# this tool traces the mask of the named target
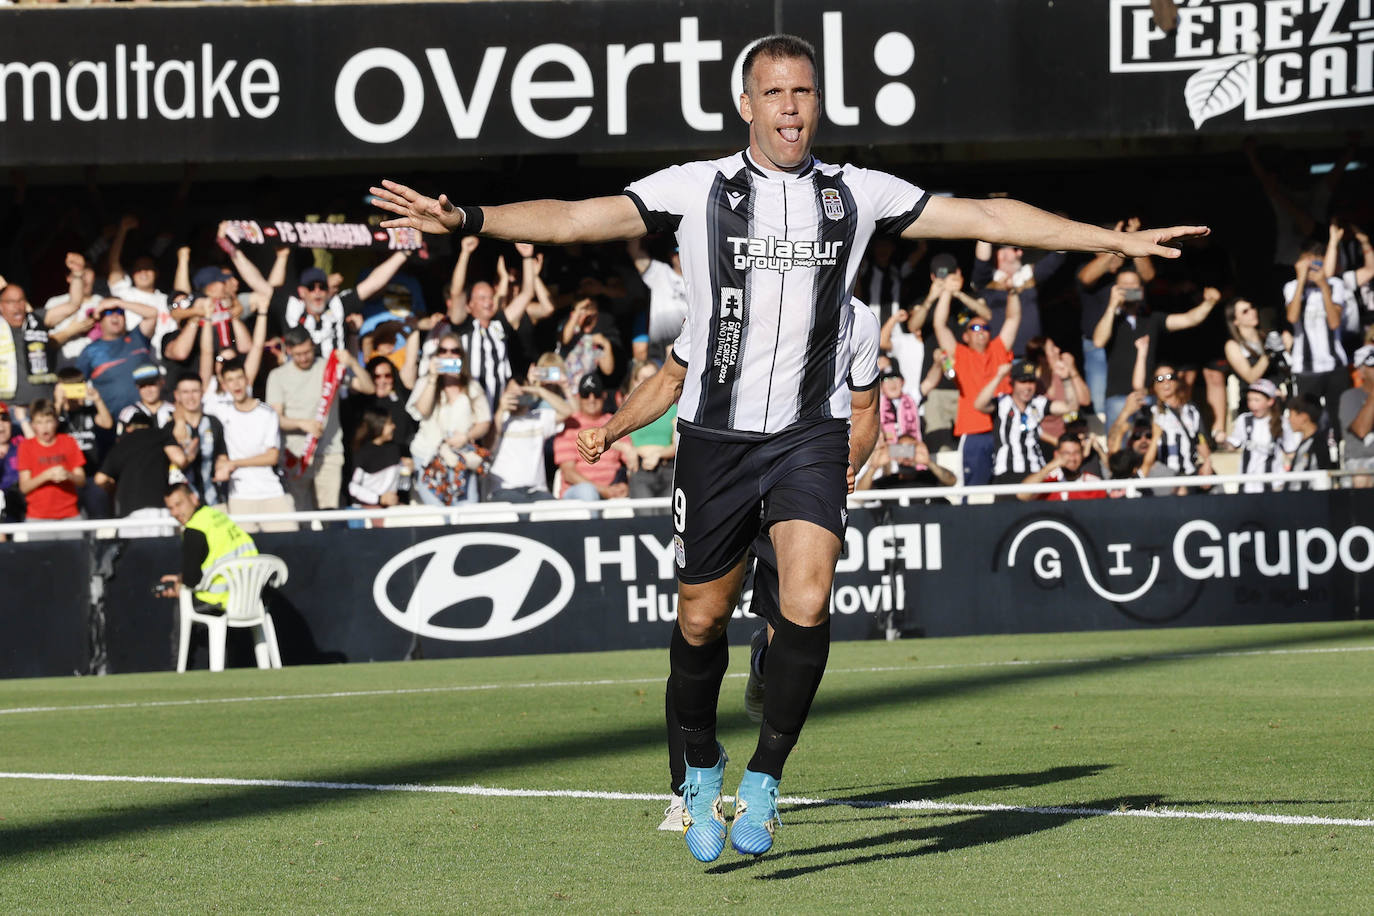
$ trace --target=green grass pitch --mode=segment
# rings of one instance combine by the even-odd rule
[[[661,703],[666,651],[511,658],[0,682],[0,912],[896,912],[1371,912],[1374,901],[1374,623],[1358,623],[838,643],[810,721],[783,781],[784,796],[835,804],[784,804],[777,846],[758,860],[727,852],[711,866],[693,862],[679,836],[655,831],[665,799],[598,797],[595,793],[667,796]],[[722,697],[721,737],[732,756],[725,787],[731,792],[752,750],[754,731],[741,711],[745,650],[736,647]],[[223,785],[62,781],[15,774],[223,778]],[[400,785],[532,790],[529,795],[399,791]],[[237,779],[351,785],[355,787],[233,784]],[[1230,811],[1228,820],[1142,815]]]

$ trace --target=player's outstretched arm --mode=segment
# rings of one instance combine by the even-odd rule
[[[628,196],[620,195],[576,201],[538,200],[498,206],[456,207],[444,193],[433,199],[396,182],[384,180],[381,186],[371,188],[375,206],[396,216],[380,223],[385,228],[415,228],[435,235],[463,230],[510,241],[561,245],[626,240],[643,236],[647,230],[636,206]],[[481,226],[466,226],[468,216],[480,212]]]
[[[1111,253],[1126,258],[1153,256],[1176,259],[1182,253],[1169,242],[1211,234],[1206,226],[1179,226],[1157,229],[1144,229],[1134,232],[1112,230],[1067,219],[1018,201],[999,198],[983,200],[932,197],[920,216],[902,235],[907,238],[980,239],[995,243],[1051,250],[1068,250]]]
[[[610,445],[623,436],[641,428],[662,416],[681,394],[686,374],[685,368],[670,353],[666,357],[662,369],[634,390],[612,417],[604,426],[582,430],[578,435],[577,444],[581,458],[594,464]]]

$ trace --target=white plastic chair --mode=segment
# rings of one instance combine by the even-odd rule
[[[254,628],[255,652],[259,668],[282,668],[273,622],[262,598],[262,590],[269,585],[287,582],[288,571],[284,562],[276,556],[260,554],[255,556],[227,558],[218,562],[205,572],[200,583],[192,588],[182,584],[180,591],[180,613],[178,673],[185,673],[188,658],[191,624],[201,623],[207,626],[210,671],[224,671],[227,627]],[[206,590],[216,577],[227,583],[227,599],[224,616],[195,612],[193,592]]]

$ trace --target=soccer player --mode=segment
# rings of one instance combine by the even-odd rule
[[[672,230],[676,234],[689,296],[689,315],[666,367],[634,392],[606,426],[581,433],[578,446],[591,461],[617,439],[657,418],[678,399],[679,447],[673,498],[674,543],[679,579],[678,625],[670,647],[671,690],[686,749],[684,834],[689,851],[702,862],[718,858],[727,837],[722,791],[726,758],[716,739],[716,706],[728,660],[725,629],[742,583],[750,543],[766,531],[777,554],[781,613],[766,660],[767,685],[760,739],[738,789],[731,843],[740,853],[760,854],[772,848],[778,783],[822,677],[829,650],[829,596],[843,531],[846,476],[851,471],[844,385],[848,303],[863,252],[876,232],[910,238],[971,239],[1051,250],[1113,251],[1123,257],[1180,255],[1165,243],[1209,232],[1202,226],[1124,233],[1068,220],[1016,201],[939,198],[889,174],[817,161],[810,151],[821,119],[814,48],[799,38],[775,34],[754,44],[743,60],[739,112],[749,127],[749,148],[725,158],[673,166],[631,184],[623,194],[580,201],[530,201],[495,207],[455,206],[445,194],[433,199],[392,181],[371,190],[378,207],[396,215],[381,225],[440,233],[463,231],[509,240],[553,244],[595,243]]]

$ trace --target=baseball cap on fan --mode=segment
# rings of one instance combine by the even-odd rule
[[[581,379],[578,386],[579,395],[586,397],[595,397],[604,394],[605,390],[604,384],[599,374],[595,372],[590,372]]]
[[[1363,346],[1356,350],[1352,359],[1352,365],[1357,368],[1370,367],[1374,367],[1374,344]]]
[[[192,279],[194,290],[198,293],[203,293],[210,284],[226,279],[230,274],[226,269],[216,266],[206,266],[196,271]]]
[[[299,279],[299,285],[308,287],[316,283],[321,283],[328,287],[328,278],[325,272],[321,269],[317,267],[311,267],[301,272]]]

